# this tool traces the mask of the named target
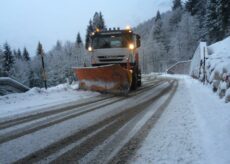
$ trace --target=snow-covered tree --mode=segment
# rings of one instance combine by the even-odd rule
[[[3,51],[1,47],[1,44],[0,47],[0,77],[4,76],[3,75]]]
[[[161,40],[162,38],[163,33],[162,28],[162,24],[160,12],[158,10],[155,20],[155,22],[153,31],[153,35],[154,39],[155,39],[159,41],[163,41]]]
[[[201,40],[203,40],[207,41],[207,33],[206,18],[207,2],[207,0],[188,0],[185,4],[186,10],[191,13],[192,17],[193,15],[196,20],[197,18],[198,24],[196,24],[197,31]]]
[[[199,10],[199,5],[198,7],[199,3],[199,0],[189,0],[185,3],[185,7],[188,12],[190,12],[193,17],[195,15],[195,13],[196,15]]]
[[[76,46],[79,47],[82,43],[82,39],[80,33],[78,32],[76,40]]]
[[[29,81],[30,64],[30,62],[25,60],[25,59],[16,58],[11,72],[11,76],[18,81],[24,84],[25,85],[30,86]]]
[[[95,12],[94,16],[93,17],[93,23],[92,21],[93,25],[92,23],[93,27],[93,29],[95,32],[97,28],[98,29],[101,30],[106,28],[105,22],[103,16],[101,12]]]
[[[42,87],[41,71],[41,57],[36,55],[37,56],[34,56],[30,63],[31,69],[29,73],[29,86],[32,87]]]
[[[182,5],[181,0],[173,0],[173,3],[172,10],[175,10],[179,8],[180,9],[182,9]]]
[[[20,49],[18,47],[17,53],[16,57],[17,56],[16,58],[20,60],[22,60],[22,54]]]
[[[90,41],[90,36],[93,31],[94,31],[93,26],[92,19],[91,21],[90,19],[89,24],[87,27],[86,33],[85,44],[85,48],[88,49]]]
[[[55,49],[59,51],[62,49],[62,45],[61,41],[58,40],[56,43]]]
[[[219,30],[220,34],[218,35],[221,35],[219,39],[223,39],[225,36],[230,34],[230,1],[228,0],[217,0],[217,25],[219,26]]]
[[[208,0],[207,2],[206,19],[206,23],[205,21],[207,33],[208,38],[211,43],[216,41],[219,40],[220,35],[219,37],[220,31],[219,32],[220,25],[218,23],[218,13],[216,7],[217,9],[217,0]]]
[[[95,13],[92,20],[90,19],[88,27],[87,25],[86,35],[85,44],[85,48],[88,49],[90,40],[90,36],[92,32],[96,31],[97,29],[102,30],[106,28],[105,21],[103,17],[103,14],[100,12],[95,12]]]
[[[25,47],[24,46],[23,53],[23,59],[28,62],[29,60],[30,62],[30,57],[29,53]]]
[[[14,62],[14,58],[10,47],[8,43],[7,42],[5,43],[3,49],[4,47],[3,54],[3,71],[7,77],[8,76],[10,75],[10,72],[13,66]]]
[[[34,58],[36,59],[32,62],[32,69],[34,76],[34,78],[36,82],[36,86],[38,87],[42,87],[42,80],[45,81],[46,79],[45,71],[44,70],[45,64],[44,60],[45,54],[42,44],[39,42],[38,44],[36,54],[38,55]]]
[[[171,13],[170,23],[171,29],[172,31],[177,29],[177,26],[178,24],[181,20],[182,15],[184,11],[183,10],[181,2],[181,0],[173,0],[172,15]]]
[[[174,10],[163,13],[158,13],[154,18],[147,21],[139,25],[135,30],[139,34],[141,35],[142,41],[142,45],[140,51],[141,57],[140,59],[143,73],[144,72],[161,71],[165,71],[169,67],[179,61],[189,60],[192,56],[198,43],[199,37],[200,37],[199,30],[199,20],[188,12],[183,9],[182,5],[173,5],[178,6]],[[182,3],[176,3],[175,0],[175,4],[180,4]]]

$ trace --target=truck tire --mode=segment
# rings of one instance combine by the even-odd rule
[[[132,76],[132,79],[131,90],[136,90],[138,86],[138,84],[137,81],[138,83],[137,78],[137,74],[135,71]]]
[[[139,69],[138,74],[137,78],[138,76],[137,81],[137,85],[139,88],[142,84],[141,79],[141,71]]]

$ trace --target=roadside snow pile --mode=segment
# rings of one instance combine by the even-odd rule
[[[95,96],[99,95],[99,93],[86,91],[80,91],[76,90],[78,87],[78,83],[77,83],[69,85],[70,84],[61,84],[57,86],[49,88],[46,90],[43,88],[33,88],[28,91],[24,93],[19,93],[11,94],[3,96],[0,96],[0,118],[22,113],[30,111],[38,110],[42,108],[61,104],[70,102],[78,100]]]
[[[205,78],[210,85],[211,83],[214,92],[217,92],[220,98],[225,98],[225,102],[230,102],[230,91],[226,91],[230,88],[230,37],[227,38],[208,47],[208,54],[205,50],[204,52],[204,46],[200,51],[200,46],[205,44],[200,44],[198,48],[199,49],[199,53],[196,51],[192,60],[192,65],[190,71],[190,75],[195,78],[199,79],[204,82]],[[204,65],[204,53],[209,55],[205,55],[206,59],[205,64],[205,68]]]
[[[224,40],[216,43],[208,47],[208,48],[210,55],[207,60],[206,70],[207,72],[207,79],[210,84],[212,84],[213,90],[216,91],[221,98],[225,97],[225,101],[228,102],[230,101],[230,96],[229,92],[230,91],[226,92],[230,86],[230,37],[229,37]]]

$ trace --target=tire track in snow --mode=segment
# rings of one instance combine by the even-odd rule
[[[105,97],[93,98],[92,100],[78,104],[78,103],[71,105],[67,105],[70,103],[63,105],[66,107],[56,107],[56,109],[47,111],[40,113],[36,113],[32,115],[27,116],[18,118],[16,119],[9,120],[0,123],[0,130],[11,127],[12,126],[20,124],[31,121],[52,115],[59,113],[65,112],[73,109],[76,108],[85,106],[89,104],[93,104],[93,103],[102,101],[113,97],[115,96],[110,96],[112,97]],[[53,107],[49,107],[49,109],[51,108]]]
[[[83,157],[88,153],[94,148],[102,143],[109,137],[112,135],[129,121],[140,113],[145,110],[146,107],[154,101],[160,98],[161,96],[169,91],[171,87],[171,85],[170,85],[166,88],[156,96],[152,97],[148,100],[141,103],[134,107],[131,107],[116,115],[106,119],[92,126],[82,130],[68,137],[61,140],[56,143],[50,145],[45,148],[34,153],[16,162],[19,163],[27,162],[32,163],[37,162],[49,156],[58,151],[64,147],[69,145],[87,136],[91,133],[114,121],[116,121],[104,129],[88,139],[84,142],[77,146],[71,150],[68,151],[54,161],[52,162],[56,163],[60,163],[68,161],[74,161],[78,160]]]
[[[170,94],[166,101],[160,106],[154,114],[144,125],[138,133],[136,133],[128,143],[122,147],[122,149],[118,152],[116,156],[111,159],[108,163],[128,163],[128,161],[135,153],[138,149],[143,140],[146,138],[150,131],[152,129],[159,119],[170,102],[175,94],[178,86],[178,82],[176,80],[175,84],[176,83],[172,89]]]
[[[17,138],[34,132],[51,126],[73,118],[78,117],[84,114],[97,110],[101,108],[115,103],[122,100],[126,99],[128,97],[111,97],[113,98],[109,98],[97,101],[98,102],[93,103],[83,106],[77,107],[79,108],[73,108],[71,111],[68,107],[69,110],[65,111],[63,108],[61,111],[61,113],[66,112],[68,112],[63,115],[57,116],[53,118],[42,120],[40,122],[36,122],[32,124],[29,124],[24,127],[5,133],[2,135],[0,135],[0,144]],[[159,85],[164,82],[162,81],[157,81],[153,84],[155,85],[151,84],[146,86],[134,92],[133,92],[128,96],[129,98],[135,96],[142,93],[146,90],[150,89],[157,86],[158,85]]]
[[[5,121],[0,121],[0,130],[14,126],[20,124],[38,119],[59,113],[64,112],[77,108],[85,106],[109,99],[110,99],[116,96],[112,95],[109,95],[105,97],[106,96],[102,95],[98,97],[89,98],[91,99],[85,102],[79,103],[78,101],[74,103],[69,103],[63,104],[61,107],[60,105],[56,106],[49,107],[45,110],[49,110],[47,111],[41,112],[25,116],[22,116],[18,118],[14,119],[9,119]],[[139,88],[136,92],[138,92],[150,86],[151,86],[152,83],[158,81],[155,79],[152,80],[147,82],[144,87]],[[133,92],[130,93],[133,94]]]

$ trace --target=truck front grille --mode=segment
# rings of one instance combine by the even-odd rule
[[[116,56],[98,56],[99,61],[102,62],[116,62],[123,61],[125,56],[123,55],[120,55]]]

